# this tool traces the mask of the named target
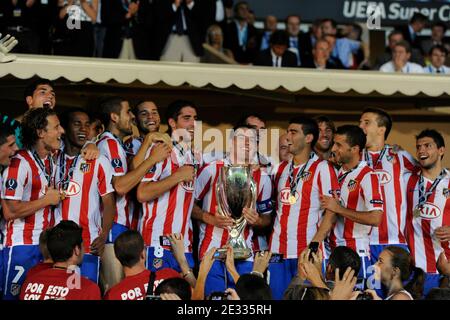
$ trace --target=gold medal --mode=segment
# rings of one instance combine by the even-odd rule
[[[288,200],[291,205],[294,205],[297,201],[296,197],[294,196],[296,195],[290,195]]]
[[[230,232],[230,237],[232,238],[236,238],[239,234],[238,230],[234,229],[233,228]]]
[[[420,217],[421,213],[421,211],[419,207],[416,207],[413,212],[414,217]]]

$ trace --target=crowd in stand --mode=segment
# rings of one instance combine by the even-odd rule
[[[440,22],[430,24],[424,15],[415,12],[408,24],[397,28],[388,34],[388,45],[384,54],[375,59],[372,65],[369,46],[362,41],[363,27],[355,23],[338,26],[336,21],[326,18],[314,20],[308,32],[301,31],[301,13],[289,15],[284,21],[285,29],[279,30],[277,17],[270,15],[264,19],[264,26],[261,30],[255,27],[255,14],[245,1],[221,0],[61,0],[5,0],[0,3],[0,33],[10,34],[20,41],[14,52],[25,53],[150,60],[248,64],[278,67],[295,67],[325,69],[371,69],[386,72],[421,73],[448,73],[449,69],[445,65],[450,47],[445,36],[447,24]],[[426,37],[419,35],[429,25],[432,36]]]

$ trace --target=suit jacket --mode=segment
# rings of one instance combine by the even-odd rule
[[[409,30],[409,24],[407,25],[401,26],[395,29],[402,32],[404,40],[410,43],[411,47],[417,48],[417,49],[421,50],[419,35],[418,37],[417,33],[413,42],[411,35],[411,34]]]
[[[258,33],[255,27],[249,24],[248,27],[247,42],[245,46],[241,47],[239,46],[238,29],[234,20],[226,25],[224,32],[224,47],[230,49],[233,53],[236,61],[240,63],[253,63],[259,51],[260,45],[258,41]]]
[[[326,63],[325,69],[344,69],[343,65],[342,64],[338,59],[337,61],[339,62],[336,62],[332,60],[328,60]],[[317,68],[314,62],[314,59],[312,58],[308,58],[302,65],[301,67],[315,69]]]
[[[301,32],[299,35],[299,45],[300,49],[299,49],[302,66],[305,61],[310,61],[312,58],[312,53],[314,46],[311,39],[312,33],[310,32],[305,33]]]
[[[173,11],[172,2],[171,0],[159,0],[155,2],[155,12],[158,12],[156,21],[157,35],[156,44],[158,56],[160,56],[172,31],[173,27],[176,22],[176,12]],[[202,25],[202,18],[201,16],[202,12],[200,4],[195,1],[194,6],[190,11],[187,7],[184,1],[181,6],[183,6],[187,31],[186,31],[193,49],[193,50],[197,56],[203,56],[203,49],[202,45],[203,41],[201,29]]]
[[[260,52],[256,59],[254,63],[254,65],[263,66],[273,66],[273,62],[272,57],[271,50],[270,48]],[[282,57],[281,66],[284,67],[297,67],[297,59],[295,54],[287,50],[286,50]]]

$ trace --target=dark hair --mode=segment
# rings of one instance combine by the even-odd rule
[[[328,117],[323,115],[320,115],[314,118],[314,119],[317,123],[319,126],[322,123],[324,123],[332,129],[333,133],[336,131],[336,128],[333,121],[329,118]]]
[[[299,116],[300,117],[295,117],[291,119],[290,118],[289,124],[298,124],[302,126],[302,131],[305,136],[309,134],[313,134],[313,139],[311,143],[311,148],[315,148],[314,147],[319,137],[319,129],[318,125],[316,121],[312,119],[307,117],[303,117]]]
[[[261,114],[257,113],[246,113],[239,119],[238,123],[241,124],[248,124],[247,120],[251,117],[257,118],[265,124],[266,124],[266,120]]]
[[[377,115],[377,123],[378,127],[385,127],[386,129],[385,133],[384,138],[387,139],[392,128],[392,119],[390,115],[384,110],[379,108],[367,108],[363,110],[362,114],[369,113],[373,113]]]
[[[51,256],[47,246],[48,238],[49,234],[52,229],[51,227],[50,227],[41,232],[41,233],[39,237],[39,248],[42,255],[44,259],[45,260],[49,258],[51,258]]]
[[[283,296],[283,300],[303,300],[307,301],[316,300],[329,300],[330,297],[329,293],[331,292],[325,288],[320,288],[301,285],[297,285],[292,287],[291,287],[286,290]]]
[[[26,112],[22,121],[22,140],[24,147],[31,150],[39,139],[37,131],[39,130],[43,130],[47,127],[48,123],[48,116],[58,115],[55,111],[49,108],[43,107],[45,108],[33,108]]]
[[[101,115],[102,119],[102,123],[107,127],[109,126],[111,119],[111,113],[116,113],[114,114],[120,115],[121,110],[122,106],[121,103],[128,100],[121,97],[110,97],[103,99],[100,104],[100,108],[99,113]]]
[[[166,112],[166,121],[168,126],[168,130],[169,136],[172,132],[172,130],[169,124],[169,119],[173,119],[173,120],[177,121],[178,117],[181,113],[181,110],[186,107],[191,107],[197,110],[196,106],[193,102],[185,100],[176,100],[169,104],[169,105]]]
[[[269,286],[264,279],[256,275],[248,274],[243,274],[239,279],[236,284],[236,291],[241,300],[272,300],[272,294],[271,290]]]
[[[398,30],[399,29],[394,29],[393,31],[389,33],[388,38],[389,39],[391,39],[392,36],[397,35],[402,35],[403,38],[403,34],[402,31]]]
[[[398,46],[399,46],[403,47],[406,51],[407,53],[411,53],[411,46],[406,40],[402,40],[402,41],[397,42],[394,47],[394,48]]]
[[[14,136],[15,134],[15,129],[12,125],[3,123],[0,127],[0,145],[2,145],[6,143],[7,142],[7,138],[12,135]]]
[[[353,24],[350,24],[353,28],[358,34],[357,40],[360,41],[361,41],[361,38],[363,31],[362,27],[360,25],[356,23],[351,23]]]
[[[445,147],[445,142],[443,137],[439,132],[434,129],[426,129],[422,131],[416,136],[416,140],[423,139],[421,138],[428,137],[433,139],[433,140],[436,144],[438,148]]]
[[[425,298],[425,300],[450,300],[450,288],[432,288],[429,292]]]
[[[412,273],[413,275],[412,279],[403,287],[412,295],[414,299],[420,299],[422,296],[424,287],[425,275],[423,270],[414,266],[413,260],[409,252],[401,247],[393,246],[388,246],[383,249],[388,251],[392,254],[391,257],[391,266],[400,270],[401,277],[401,281],[404,282],[410,279]]]
[[[448,56],[448,51],[446,47],[442,45],[434,45],[434,47],[433,45],[429,51],[429,55],[431,56],[434,50],[438,50],[445,54],[445,56]]]
[[[39,85],[48,85],[53,88],[54,88],[54,85],[52,81],[48,79],[39,78],[35,80],[28,85],[27,86],[24,91],[24,96],[25,100],[28,96],[33,96],[34,91],[36,90]]]
[[[160,295],[163,293],[173,293],[177,295],[182,300],[191,300],[192,290],[191,292],[191,287],[188,282],[184,279],[175,277],[177,278],[169,278],[162,281],[157,287],[155,291],[155,295]]]
[[[415,12],[412,17],[410,21],[411,25],[412,24],[416,22],[420,22],[425,23],[428,21],[428,18],[423,14],[419,12]]]
[[[68,220],[64,220],[50,230],[48,236],[47,245],[50,255],[55,263],[58,262],[66,262],[71,258],[73,254],[73,250],[78,246],[81,250],[82,244],[82,228],[72,221]]]
[[[366,135],[365,135],[363,130],[358,126],[354,125],[344,125],[339,127],[338,127],[335,133],[337,135],[345,135],[346,137],[346,142],[351,146],[349,147],[359,146],[360,151],[361,151],[365,148],[366,142]]]
[[[269,43],[272,45],[282,45],[288,47],[289,45],[289,34],[284,30],[277,30],[273,32],[270,38]]]
[[[332,269],[332,273],[337,269],[339,269],[339,275],[341,279],[348,268],[349,267],[355,271],[355,275],[358,275],[361,267],[361,260],[359,256],[353,249],[347,247],[341,246],[337,246],[331,253],[328,263]]]
[[[234,15],[236,15],[238,10],[239,6],[244,5],[246,5],[248,8],[249,6],[247,1],[238,1],[234,6],[233,11]]]
[[[330,22],[333,28],[336,29],[337,29],[337,22],[333,19],[327,18],[325,18],[321,20],[320,24],[322,25],[327,22]]]
[[[71,120],[73,119],[72,116],[75,113],[83,113],[87,115],[90,117],[89,113],[84,109],[80,107],[72,107],[74,108],[70,108],[59,114],[59,119],[62,127],[65,129],[67,128]]]
[[[114,251],[117,258],[122,266],[129,267],[133,267],[139,262],[141,253],[144,249],[144,242],[142,237],[140,233],[134,230],[127,230],[118,236],[114,242]]]
[[[301,19],[300,15],[295,14],[291,14],[287,16],[285,20],[285,24],[287,25],[288,21],[291,17],[297,17],[301,23]]]
[[[448,28],[446,24],[440,21],[437,21],[439,22],[435,22],[432,26],[431,29],[436,28],[434,27],[439,27],[443,28],[443,30],[444,36]]]

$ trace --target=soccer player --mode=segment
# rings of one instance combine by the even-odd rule
[[[82,228],[72,221],[62,221],[49,232],[47,244],[50,254],[54,261],[53,267],[35,274],[26,278],[20,294],[20,300],[101,300],[100,288],[94,283],[86,278],[76,273],[73,268],[81,263],[83,258],[83,249]]]
[[[54,223],[54,206],[58,205],[62,196],[55,186],[54,182],[56,168],[51,155],[52,151],[60,149],[61,137],[64,131],[55,112],[48,108],[31,109],[25,116],[23,120],[23,141],[25,149],[19,151],[11,161],[10,166],[4,171],[2,190],[2,206],[4,216],[7,222],[4,255],[5,286],[4,299],[15,299],[19,297],[20,287],[24,280],[26,272],[40,261],[42,256],[39,251],[39,234]]]
[[[324,195],[333,195],[339,189],[335,170],[329,162],[320,159],[313,151],[319,135],[319,129],[315,120],[307,118],[300,117],[291,119],[287,132],[287,136],[289,144],[289,152],[293,154],[293,159],[288,162],[282,162],[273,171],[274,194],[276,195],[276,216],[270,243],[270,252],[283,254],[284,259],[282,263],[273,263],[269,264],[270,282],[274,299],[281,299],[292,278],[297,274],[297,264],[299,255],[313,239],[323,215],[324,210],[320,207],[320,197]]]
[[[177,100],[169,104],[166,116],[169,132],[172,137],[173,145],[171,156],[159,163],[148,171],[137,190],[137,200],[143,204],[143,216],[140,228],[147,248],[147,268],[154,271],[164,268],[172,268],[180,272],[181,270],[173,255],[167,246],[162,246],[160,242],[160,236],[176,233],[180,233],[183,235],[187,260],[191,269],[194,264],[192,253],[192,230],[191,213],[194,202],[193,194],[195,186],[196,169],[202,165],[202,155],[193,149],[194,130],[197,117],[197,111],[195,106],[191,101]],[[151,154],[161,144],[157,143],[152,146],[147,153]]]
[[[3,124],[0,128],[0,185],[3,185],[2,180],[3,169],[10,165],[12,157],[15,155],[18,149],[15,139],[15,131],[13,127],[8,124]],[[4,273],[3,272],[3,248],[5,228],[5,222],[0,211],[0,297],[1,297],[3,290]],[[0,208],[1,211],[1,205]]]
[[[443,167],[442,161],[445,151],[445,141],[439,132],[427,129],[421,132],[416,138],[416,154],[420,167],[418,172],[407,174],[406,195],[407,206],[406,233],[408,244],[416,266],[422,269],[426,272],[424,295],[427,295],[431,288],[439,286],[439,276],[436,266],[439,256],[443,251],[447,258],[450,257],[450,242],[447,238],[443,238],[440,229],[450,226],[450,172]]]
[[[137,224],[137,218],[134,214],[134,195],[132,191],[139,183],[147,172],[157,163],[167,158],[170,153],[170,148],[165,144],[160,144],[152,150],[152,154],[136,168],[131,169],[128,164],[129,158],[124,147],[123,142],[124,137],[131,135],[134,116],[131,111],[128,101],[119,97],[113,97],[105,100],[101,103],[100,110],[107,130],[101,135],[97,145],[102,155],[106,156],[113,169],[113,177],[112,182],[116,195],[116,212],[113,224],[105,246],[102,267],[101,271],[106,289],[119,282],[122,277],[122,268],[119,262],[114,255],[113,244],[119,234],[131,228],[135,228]],[[139,150],[138,154],[146,151],[144,150]]]
[[[319,116],[315,118],[315,119],[319,127],[319,137],[317,142],[314,148],[315,153],[319,156],[319,158],[324,160],[328,160],[332,157],[331,150],[333,143],[333,137],[335,130],[335,126],[333,122],[329,118],[325,116]]]
[[[254,229],[262,230],[271,224],[272,205],[271,201],[272,189],[270,177],[258,166],[256,132],[251,126],[239,124],[233,128],[231,151],[220,161],[213,162],[202,168],[198,176],[195,192],[195,199],[203,203],[201,208],[196,205],[193,211],[193,217],[200,222],[199,251],[199,259],[203,259],[207,251],[213,248],[222,248],[228,243],[229,229],[233,224],[233,220],[229,217],[224,217],[217,212],[217,206],[218,200],[216,194],[221,168],[236,165],[251,166],[253,179],[256,184],[257,200],[254,208],[243,208],[243,215],[247,222],[243,235],[248,248],[254,252],[268,249],[267,239],[264,235],[258,236],[254,233]],[[234,287],[235,283],[232,274],[224,275],[227,271],[226,263],[216,259],[209,273],[205,286],[205,295],[215,291],[224,291],[230,287]],[[252,271],[253,263],[253,256],[246,260],[240,261],[235,261],[235,271],[239,274],[244,274]]]
[[[114,244],[114,250],[117,257],[124,269],[125,277],[120,283],[110,289],[104,296],[104,300],[144,300],[148,292],[148,286],[153,283],[153,292],[163,280],[176,277],[180,277],[180,274],[174,270],[169,268],[159,270],[154,273],[145,268],[146,260],[146,249],[141,234],[133,230],[128,230],[120,235],[116,240]],[[184,263],[184,268],[193,278],[193,274],[189,271],[189,267],[184,256],[184,249],[182,248]]]
[[[103,154],[97,159],[87,161],[81,158],[80,152],[87,139],[90,122],[88,114],[82,108],[72,108],[61,115],[61,122],[65,130],[65,147],[58,157],[57,185],[64,194],[64,199],[57,209],[57,223],[61,220],[70,220],[76,222],[83,230],[84,255],[81,267],[81,274],[94,282],[98,283],[100,260],[108,234],[111,229],[116,209],[114,189],[111,183],[113,174],[110,162]]]
[[[392,245],[399,246],[409,251],[404,234],[406,215],[405,185],[403,179],[405,174],[415,169],[415,161],[409,153],[403,150],[397,151],[391,146],[385,143],[388,137],[392,127],[392,120],[390,116],[386,111],[376,108],[368,108],[363,111],[360,120],[360,127],[364,132],[366,136],[366,146],[363,151],[362,158],[377,174],[379,179],[381,191],[384,201],[384,211],[381,222],[379,227],[374,227],[370,235],[370,245],[371,261],[374,265],[378,260],[379,254],[383,251],[385,246]]]
[[[334,144],[331,151],[335,153],[337,162],[343,164],[338,174],[338,180],[340,188],[340,194],[339,198],[323,195],[320,202],[322,207],[328,209],[313,241],[322,241],[331,229],[333,229],[329,238],[331,249],[340,246],[346,246],[351,248],[361,256],[362,267],[359,274],[359,279],[367,279],[366,271],[370,265],[370,256],[369,237],[372,227],[376,227],[381,223],[383,212],[383,200],[377,175],[364,161],[360,161],[362,151],[366,144],[366,137],[362,129],[357,126],[345,125],[338,128],[334,136]]]
[[[281,162],[285,161],[289,161],[291,160],[293,155],[289,152],[289,142],[287,139],[287,135],[286,133],[282,135],[281,135],[279,139],[279,161]]]

